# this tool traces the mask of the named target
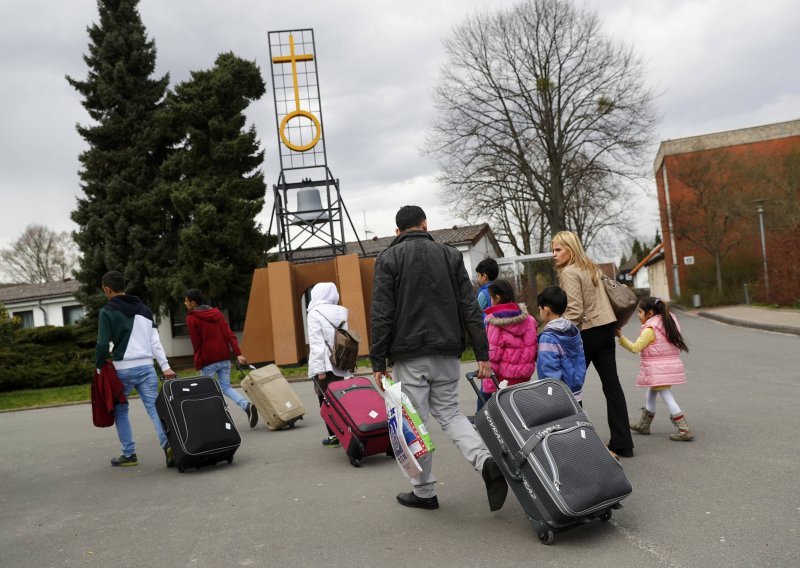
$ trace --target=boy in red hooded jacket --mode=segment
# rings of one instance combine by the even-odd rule
[[[254,428],[258,420],[257,408],[238,393],[230,384],[230,356],[231,350],[236,355],[239,365],[247,365],[246,359],[242,354],[236,337],[218,309],[205,305],[201,291],[197,289],[190,289],[185,294],[184,303],[187,310],[186,322],[194,352],[195,369],[200,370],[203,375],[211,376],[216,375],[223,393],[248,414],[250,428]]]

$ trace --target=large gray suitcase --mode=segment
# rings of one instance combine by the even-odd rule
[[[551,545],[556,533],[598,518],[605,521],[611,519],[612,509],[621,507],[620,502],[632,492],[632,487],[621,466],[610,454],[596,432],[591,422],[564,382],[549,379],[525,383],[500,390],[493,395],[475,417],[475,425],[533,525],[541,542]],[[475,372],[467,375],[474,389]]]

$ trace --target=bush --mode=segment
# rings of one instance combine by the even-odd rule
[[[15,329],[8,339],[0,345],[0,392],[28,388],[42,388],[91,383],[94,366],[94,346],[96,342],[96,332],[89,323],[85,322],[76,325],[63,327],[47,326],[30,329]]]

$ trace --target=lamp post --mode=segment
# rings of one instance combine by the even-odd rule
[[[759,221],[761,242],[763,262],[764,272],[765,293],[768,301],[769,300],[770,294],[766,248],[764,222],[764,212],[763,201],[759,200],[757,203],[757,212],[759,216]]]

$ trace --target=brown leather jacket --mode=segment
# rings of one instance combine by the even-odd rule
[[[599,279],[596,287],[592,281],[591,274],[587,271],[582,269],[574,264],[570,264],[559,271],[559,284],[566,292],[568,299],[568,304],[564,317],[570,321],[583,331],[589,329],[617,321],[612,306],[603,286]]]

